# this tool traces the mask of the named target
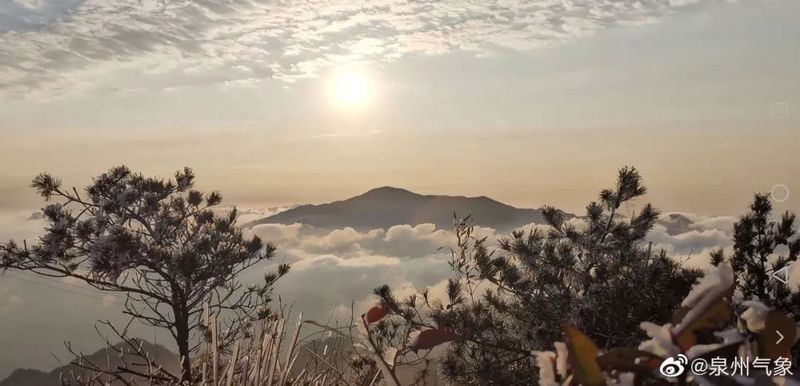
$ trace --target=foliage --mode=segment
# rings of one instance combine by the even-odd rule
[[[100,290],[125,294],[124,313],[143,323],[168,330],[176,341],[182,364],[181,380],[191,379],[191,356],[207,333],[202,324],[203,303],[207,302],[211,313],[228,321],[220,338],[223,347],[228,347],[246,330],[250,321],[266,317],[271,285],[289,269],[282,265],[276,273],[266,274],[261,285],[244,287],[237,276],[249,268],[272,257],[275,248],[257,238],[246,239],[237,224],[236,209],[223,216],[215,215],[213,208],[223,200],[219,193],[204,194],[193,189],[195,176],[189,168],[176,173],[173,179],[145,177],[122,166],[114,168],[94,179],[81,195],[77,189],[65,190],[58,178],[43,173],[33,180],[32,186],[46,201],[56,201],[42,209],[47,224],[44,235],[33,245],[10,242],[2,246],[2,268],[32,271],[44,276],[76,278]]]
[[[728,257],[722,249],[714,251],[711,256],[712,264],[717,265],[727,260],[732,266],[736,274],[736,284],[741,300],[757,298],[767,305],[788,313],[791,317],[800,317],[800,294],[791,292],[787,286],[772,278],[773,273],[789,267],[800,256],[800,239],[795,228],[796,215],[785,211],[778,220],[772,218],[772,205],[768,194],[756,194],[748,213],[740,217],[733,227],[733,238],[734,244],[732,253]]]
[[[649,339],[634,347],[620,347],[599,351],[586,336],[572,326],[562,326],[566,334],[568,351],[539,352],[540,385],[551,386],[566,384],[601,385],[669,385],[675,383],[685,385],[747,385],[751,384],[766,385],[783,384],[768,377],[768,373],[748,364],[748,376],[738,377],[731,374],[731,364],[738,360],[760,358],[780,361],[788,356],[790,347],[796,343],[796,328],[784,313],[771,310],[760,302],[752,301],[745,306],[746,310],[736,320],[733,327],[727,327],[731,312],[734,283],[733,269],[724,262],[698,283],[683,302],[684,309],[677,311],[676,324],[668,323],[663,325],[647,322],[641,323],[641,328],[647,332]],[[712,364],[712,359],[724,359],[726,366],[721,374],[696,374],[690,370],[690,364],[699,361]],[[686,361],[679,371],[662,370],[675,364],[674,358],[685,357]],[[713,342],[697,343],[705,336],[714,336]],[[786,337],[780,341],[776,339],[775,328]],[[793,375],[789,373],[773,374],[781,377]],[[666,376],[665,371],[675,376]]]
[[[771,279],[773,273],[796,261],[800,250],[793,215],[787,212],[775,221],[768,195],[756,195],[749,212],[735,222],[733,253],[712,252],[712,268],[701,278],[700,271],[682,268],[662,251],[654,253],[645,238],[660,214],[649,204],[623,215],[646,191],[635,168],[621,168],[615,188],[601,191],[598,202],[589,203],[584,218],[572,219],[552,207],[544,210],[547,228],[512,232],[493,252],[466,219],[455,218],[455,246],[450,249],[450,264],[455,276],[449,280],[442,299],[426,290],[399,300],[387,285],[374,290],[380,302],[347,326],[332,327],[300,318],[292,330],[285,316],[272,314],[265,308],[271,284],[289,268],[265,277],[264,286],[243,288],[235,275],[272,255],[274,247],[245,239],[235,223],[235,212],[225,217],[215,216],[210,208],[219,202],[217,193],[205,196],[191,189],[191,170],[176,174],[174,181],[149,180],[119,167],[100,177],[88,189],[86,202],[76,192],[63,193],[57,180],[43,174],[33,184],[45,198],[57,197],[66,202],[48,206],[44,213],[50,224],[40,242],[30,247],[9,242],[0,249],[3,267],[29,270],[46,275],[76,277],[99,289],[126,293],[125,311],[135,319],[172,330],[180,346],[178,315],[190,314],[189,329],[198,335],[190,355],[183,355],[183,375],[173,375],[152,361],[136,340],[106,323],[124,344],[107,346],[124,362],[133,356],[144,366],[140,371],[126,365],[111,370],[79,358],[75,365],[91,372],[69,384],[88,385],[103,381],[133,384],[136,377],[155,385],[395,386],[426,383],[433,357],[440,357],[443,373],[454,385],[674,385],[783,385],[760,369],[749,367],[747,379],[725,375],[703,376],[687,371],[673,373],[676,358],[686,358],[686,362],[754,358],[782,361],[791,356],[799,336],[795,322],[800,296]],[[405,367],[419,372],[410,382],[398,374]],[[315,331],[301,338],[301,326],[314,325]],[[149,315],[134,305],[143,304]]]
[[[241,336],[229,350],[223,350],[218,341],[220,326],[215,316],[210,314],[206,305],[202,323],[210,332],[210,337],[203,345],[193,364],[198,377],[192,382],[182,382],[149,357],[148,353],[141,349],[141,341],[126,338],[124,333],[115,329],[112,325],[106,324],[117,338],[122,339],[123,343],[114,345],[107,342],[106,357],[111,358],[117,357],[125,365],[110,369],[102,363],[94,362],[79,354],[73,365],[86,371],[80,374],[61,374],[63,386],[83,386],[113,384],[129,386],[145,384],[168,386],[198,385],[319,386],[348,385],[367,385],[367,382],[357,383],[350,382],[354,377],[349,371],[356,367],[336,361],[336,354],[345,351],[339,346],[328,349],[328,344],[339,344],[343,342],[327,343],[324,351],[317,353],[312,345],[300,338],[303,323],[302,316],[294,324],[284,315],[274,315],[250,324],[249,333]],[[303,361],[305,355],[318,359],[322,366],[315,366],[310,360]],[[370,379],[374,378],[372,370]]]
[[[621,386],[652,385],[744,386],[753,384],[767,386],[783,385],[789,377],[796,383],[790,358],[790,349],[797,344],[798,334],[795,322],[784,313],[773,309],[755,300],[745,301],[742,314],[733,319],[733,302],[735,283],[733,268],[726,263],[721,263],[696,284],[674,312],[674,322],[661,324],[647,321],[639,323],[640,329],[648,335],[646,339],[629,346],[599,348],[595,341],[573,324],[565,322],[560,327],[566,342],[555,341],[555,351],[537,350],[532,352],[539,373],[534,377],[503,384],[538,384],[542,386],[576,385],[593,386],[617,385]],[[449,350],[457,350],[460,340],[469,338],[441,329],[429,329],[436,338],[421,347],[427,350],[446,342],[454,342]],[[693,370],[695,361],[705,362],[705,370]],[[720,361],[723,365],[714,370],[711,366]],[[392,318],[391,314],[382,314],[381,318]],[[761,358],[760,366],[755,364],[755,358]],[[495,384],[493,380],[487,380],[485,384]]]
[[[538,370],[535,378],[521,379],[518,384],[549,386],[570,385],[601,386],[667,385],[728,386],[760,385],[771,386],[787,384],[786,379],[793,378],[789,362],[782,362],[789,372],[774,378],[748,362],[748,376],[694,374],[688,366],[695,361],[710,363],[723,358],[726,364],[725,371],[731,371],[731,364],[743,358],[764,358],[778,363],[785,359],[798,337],[794,322],[784,314],[756,301],[749,301],[744,304],[744,311],[729,325],[733,310],[734,272],[729,264],[721,263],[696,284],[675,312],[675,322],[662,324],[642,322],[639,327],[648,336],[636,345],[601,349],[591,338],[571,323],[562,323],[560,328],[566,341],[554,342],[555,351],[538,350],[531,353]],[[201,378],[191,383],[178,383],[164,378],[160,368],[147,361],[150,385],[181,385],[328,386],[341,385],[364,386],[400,386],[396,372],[405,355],[415,351],[433,349],[447,342],[457,343],[463,338],[444,329],[428,329],[415,331],[405,336],[401,345],[379,349],[379,337],[375,334],[398,317],[378,305],[360,317],[361,336],[343,332],[354,326],[334,328],[299,319],[292,330],[286,317],[272,317],[253,324],[252,333],[238,341],[231,352],[220,351],[212,340],[196,364],[200,368]],[[309,336],[326,332],[343,337],[338,346],[318,353],[300,339],[300,328],[305,323],[323,327],[320,331]],[[355,352],[366,353],[370,358],[357,354],[352,361],[343,366],[331,357],[350,344]],[[87,386],[106,379],[102,371],[95,375],[89,375],[64,384]],[[297,365],[302,352],[312,354],[323,366]],[[681,357],[687,360],[680,370],[662,372]],[[212,331],[218,331],[213,316],[206,315],[207,328]],[[116,374],[116,383],[133,385],[132,376],[127,378]],[[361,377],[359,366],[365,364],[369,377]],[[780,331],[784,339],[776,340],[776,331]],[[709,336],[714,337],[710,342],[698,343]]]
[[[800,237],[797,237],[796,222],[796,215],[787,211],[782,214],[777,219],[773,218],[773,209],[769,194],[756,194],[748,212],[739,218],[733,227],[733,238],[734,244],[732,252],[727,255],[721,248],[711,253],[711,264],[718,265],[724,262],[729,262],[735,271],[737,295],[734,305],[741,310],[747,301],[755,299],[776,310],[784,313],[794,319],[800,318],[800,293],[791,291],[789,286],[774,278],[773,274],[784,269],[790,269],[800,254]],[[800,361],[800,350],[796,349],[793,354],[795,362]]]
[[[570,220],[560,211],[549,207],[544,210],[548,230],[516,231],[500,242],[500,251],[490,251],[484,238],[477,238],[467,220],[456,220],[455,232],[457,243],[451,250],[451,266],[456,275],[449,281],[446,300],[442,302],[431,299],[427,291],[403,300],[396,299],[387,286],[375,290],[383,306],[412,326],[450,331],[460,338],[449,348],[443,363],[443,373],[460,385],[503,385],[526,384],[538,376],[533,359],[535,352],[549,346],[561,337],[560,323],[566,321],[583,331],[602,349],[636,343],[644,336],[637,326],[640,320],[666,321],[699,276],[698,271],[681,268],[663,252],[653,253],[644,239],[660,213],[649,204],[625,217],[621,211],[646,192],[637,170],[627,167],[620,170],[615,188],[601,191],[598,202],[589,203],[584,218]]]

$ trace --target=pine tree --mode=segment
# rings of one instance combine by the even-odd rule
[[[0,246],[2,268],[24,270],[47,276],[76,278],[97,289],[125,294],[124,313],[146,324],[168,330],[174,339],[181,358],[181,382],[192,379],[191,364],[192,354],[205,333],[202,323],[204,302],[208,304],[209,312],[229,322],[219,340],[222,348],[239,337],[248,321],[266,317],[271,285],[289,269],[283,264],[276,273],[265,274],[263,282],[257,286],[245,286],[236,277],[245,270],[274,256],[275,247],[256,238],[246,239],[237,224],[236,209],[223,216],[216,215],[212,208],[222,202],[222,196],[216,192],[205,194],[193,189],[195,176],[187,167],[168,180],[145,177],[121,165],[94,179],[82,196],[77,189],[65,190],[58,179],[48,174],[42,174],[33,179],[32,186],[46,201],[55,201],[42,210],[48,225],[43,236],[33,245],[10,242]]]
[[[735,272],[739,300],[759,299],[763,303],[773,308],[784,312],[794,318],[800,317],[800,294],[790,291],[788,286],[773,278],[773,273],[789,267],[800,256],[800,239],[795,228],[796,215],[787,211],[783,213],[779,219],[773,219],[772,215],[773,209],[769,194],[756,194],[748,212],[739,218],[733,228],[733,252],[727,257],[721,248],[711,253],[711,263],[716,265],[728,259]]]
[[[460,385],[506,385],[529,384],[538,376],[533,357],[536,351],[550,349],[554,341],[561,340],[560,323],[566,321],[581,329],[603,348],[638,344],[644,336],[638,325],[643,320],[667,323],[701,272],[683,268],[663,252],[653,253],[645,237],[658,219],[659,212],[648,204],[626,217],[619,211],[647,192],[636,169],[627,167],[620,170],[615,188],[601,191],[598,202],[589,203],[584,218],[569,221],[564,213],[551,207],[543,211],[549,230],[516,231],[500,242],[499,251],[490,251],[485,238],[477,238],[467,221],[457,221],[455,231],[457,243],[451,251],[451,265],[456,276],[449,281],[446,301],[437,303],[425,290],[407,299],[396,299],[388,286],[375,290],[383,306],[415,328],[434,328],[453,332],[458,338],[451,346],[443,362],[443,373]]]

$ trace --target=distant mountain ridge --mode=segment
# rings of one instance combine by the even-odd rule
[[[433,223],[439,228],[452,228],[453,212],[460,216],[470,215],[476,225],[495,228],[504,232],[531,223],[544,223],[541,209],[520,209],[483,196],[473,197],[438,195],[423,195],[399,188],[386,186],[370,190],[365,193],[345,200],[316,205],[301,205],[283,212],[251,222],[246,226],[254,226],[260,224],[287,224],[300,223],[320,228],[333,229],[348,227],[362,230],[367,229],[388,228],[394,225]],[[567,219],[574,216],[567,213]]]
[[[0,381],[0,386],[62,386],[61,378],[63,375],[67,380],[73,375],[80,375],[85,373],[86,371],[76,366],[68,364],[57,368],[49,372],[46,372],[34,369],[19,369],[15,370],[6,378]],[[157,363],[163,366],[166,370],[175,374],[179,371],[177,355],[173,353],[165,347],[144,341],[142,341],[142,347],[145,352],[149,353],[152,359]],[[105,348],[85,357],[87,361],[102,365],[106,364],[113,368],[122,364],[117,353],[107,356]],[[140,358],[127,355],[129,361],[140,362]],[[140,382],[133,384],[150,384],[146,380],[140,379]],[[119,381],[113,381],[110,385],[123,385]],[[124,347],[121,343],[116,347]]]

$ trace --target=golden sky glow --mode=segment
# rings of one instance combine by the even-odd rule
[[[361,74],[354,72],[346,72],[337,75],[333,82],[333,88],[332,92],[335,102],[345,107],[353,108],[362,107],[369,102],[371,88],[367,79]]]

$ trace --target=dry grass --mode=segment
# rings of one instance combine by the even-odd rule
[[[212,316],[207,321],[211,337],[205,357],[200,360],[201,379],[199,385],[208,386],[327,386],[351,384],[345,378],[344,371],[326,359],[332,352],[326,347],[320,355],[300,344],[300,335],[303,324],[302,314],[295,322],[291,322],[285,317],[264,321],[254,324],[248,338],[237,341],[229,352],[220,352],[217,342],[219,324]],[[314,357],[323,367],[308,366],[297,370],[298,359],[302,353]]]
[[[205,307],[202,323],[207,335],[199,353],[193,358],[193,373],[197,381],[179,383],[176,376],[154,361],[148,352],[142,350],[142,341],[125,337],[127,329],[117,330],[109,324],[114,334],[124,341],[117,346],[107,345],[105,357],[128,356],[134,359],[113,364],[93,363],[79,353],[74,353],[77,359],[71,363],[81,369],[84,373],[71,375],[69,380],[62,379],[62,385],[77,386],[108,386],[112,385],[131,386],[147,385],[152,386],[359,386],[398,385],[394,371],[378,352],[368,333],[359,332],[353,323],[341,328],[330,327],[313,321],[304,321],[301,317],[275,316],[251,323],[241,338],[234,342],[222,342],[221,324]]]

